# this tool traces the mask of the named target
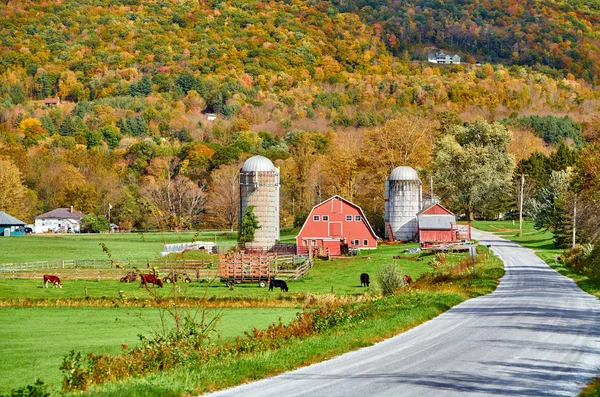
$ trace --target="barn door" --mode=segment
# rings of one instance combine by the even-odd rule
[[[329,225],[330,229],[330,233],[329,233],[331,237],[341,237],[342,235],[342,226],[341,222],[330,222]]]

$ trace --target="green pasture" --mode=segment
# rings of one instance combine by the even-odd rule
[[[202,241],[215,242],[219,245],[230,247],[236,244],[237,232],[221,231],[207,231],[199,232],[188,231],[182,232],[145,233],[141,232],[102,234],[36,234],[19,237],[0,237],[0,263],[25,262],[52,260],[83,260],[88,259],[105,260],[109,259],[118,260],[152,260],[161,259],[160,254],[163,250],[164,244],[183,243],[195,241]],[[293,231],[281,231],[281,242],[293,243],[297,232]],[[103,249],[102,243],[109,250],[111,257]],[[189,252],[189,256],[194,256],[194,252]]]
[[[59,369],[63,356],[72,350],[88,353],[118,354],[123,344],[133,347],[139,342],[139,334],[150,336],[161,331],[161,312],[165,317],[165,322],[168,327],[174,325],[171,317],[163,311],[153,308],[111,308],[35,307],[1,308],[2,324],[0,332],[0,394],[9,393],[11,389],[33,384],[37,377],[57,390],[61,387],[62,375]],[[230,338],[241,335],[255,327],[264,328],[281,318],[285,324],[294,318],[299,309],[291,308],[263,308],[230,309],[208,309],[205,313],[207,318],[219,317],[216,333],[223,338]],[[200,309],[189,309],[188,312],[200,319],[201,313]]]
[[[434,256],[426,253],[412,254],[403,253],[407,248],[416,247],[416,243],[403,245],[380,245],[376,250],[362,250],[357,256],[326,261],[315,259],[313,268],[309,270],[308,274],[296,281],[288,281],[289,294],[320,294],[353,295],[378,291],[377,275],[382,265],[392,263],[398,265],[403,273],[410,275],[414,280],[423,273],[429,271],[428,261]],[[63,278],[63,288],[43,288],[41,273],[36,279],[0,279],[0,299],[22,298],[35,299],[64,299],[83,298],[87,297],[116,299],[124,296],[128,299],[141,300],[148,299],[151,295],[138,283],[121,283],[117,280],[75,280]],[[165,284],[163,288],[152,288],[153,292],[164,297],[172,297],[176,291],[182,297],[200,298],[205,296],[209,298],[256,298],[261,299],[276,298],[280,296],[280,290],[270,291],[266,288],[260,288],[257,283],[237,284],[230,290],[217,278],[211,282],[201,282]],[[365,288],[360,285],[360,273],[369,273],[372,284],[370,288]],[[456,263],[465,258],[465,253],[447,254],[449,262]]]

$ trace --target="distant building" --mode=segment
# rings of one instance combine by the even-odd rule
[[[0,211],[0,236],[6,236],[4,237],[13,236],[25,236],[25,231],[24,233],[25,222],[21,221],[14,217],[4,212]]]
[[[35,233],[42,233],[50,232],[61,233],[71,233],[69,232],[78,233],[80,230],[80,220],[86,215],[81,212],[74,210],[72,206],[69,208],[58,208],[35,217]]]
[[[44,101],[44,105],[47,106],[55,106],[60,105],[60,98],[58,97],[54,98],[46,98]]]
[[[320,248],[323,254],[338,255],[342,253],[344,246],[365,249],[376,249],[378,239],[360,207],[341,197],[336,195],[314,206],[296,238],[298,248],[311,246]]]
[[[427,246],[439,244],[450,244],[457,243],[461,241],[470,240],[470,224],[467,226],[458,226],[455,215],[438,203],[436,203],[424,209],[417,214],[417,218],[419,234],[419,240],[422,246]]]
[[[428,60],[430,63],[443,64],[461,64],[461,57],[456,54],[452,55],[447,54],[443,52],[428,52]]]

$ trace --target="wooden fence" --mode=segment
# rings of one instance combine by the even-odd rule
[[[61,260],[0,264],[0,279],[41,279],[44,274],[56,275],[65,280],[119,280],[129,272],[144,273],[156,272],[160,278],[173,280],[177,277],[187,276],[193,281],[212,281],[219,278],[219,261],[216,257],[214,261],[204,260],[181,260],[175,261],[153,260],[149,261],[135,260],[126,261],[108,260]],[[290,280],[296,280],[306,273],[311,266],[310,262],[306,257],[295,255],[274,255],[274,259],[268,261],[269,273],[279,278]]]
[[[176,274],[180,275],[184,273],[194,281],[211,280],[218,276],[218,261],[198,260],[164,261],[122,261],[100,260],[68,260],[60,261],[47,261],[0,264],[0,278],[21,279],[33,279],[40,278],[45,274],[52,274],[68,280],[118,280],[129,272],[145,273],[156,272],[161,278],[172,277]]]

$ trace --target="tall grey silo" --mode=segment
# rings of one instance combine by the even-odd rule
[[[279,201],[280,179],[279,171],[268,158],[258,155],[248,159],[241,168],[239,181],[240,185],[240,215],[239,217],[240,227],[243,216],[249,206],[254,206],[253,212],[257,218],[260,228],[256,229],[253,242],[245,245],[250,248],[259,248],[268,249],[272,247],[280,237],[279,218]]]
[[[385,213],[384,217],[385,227],[385,236],[389,239],[390,227],[395,240],[406,241],[410,241],[415,240],[418,234],[417,220],[416,215],[421,210],[422,192],[422,184],[417,173],[413,168],[406,166],[401,166],[394,169],[390,174],[385,183]]]

